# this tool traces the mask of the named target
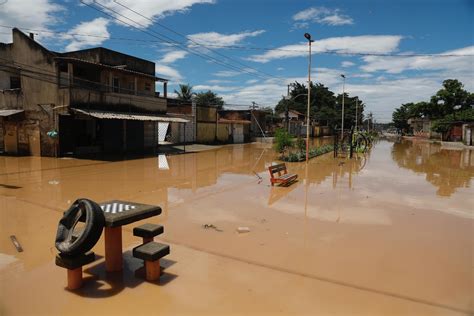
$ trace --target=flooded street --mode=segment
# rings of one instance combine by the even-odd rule
[[[407,141],[397,142],[379,141],[368,154],[352,159],[334,159],[332,153],[310,160],[307,169],[305,163],[287,163],[289,172],[298,174],[299,181],[288,187],[271,187],[267,167],[278,160],[272,148],[264,144],[227,145],[217,149],[196,153],[121,161],[62,159],[31,157],[0,157],[0,314],[131,314],[155,306],[160,314],[185,314],[200,312],[207,315],[240,314],[256,315],[297,314],[357,314],[466,315],[474,313],[474,207],[474,150],[447,150],[436,144]],[[102,201],[118,199],[162,206],[162,215],[142,221],[163,224],[166,232],[157,239],[171,244],[171,253],[164,262],[167,267],[160,284],[147,283],[133,275],[142,263],[131,256],[131,249],[141,242],[131,231],[142,222],[124,226],[123,243],[125,260],[123,275],[105,274],[103,236],[93,250],[102,258],[84,269],[88,282],[77,292],[65,291],[66,271],[54,265],[54,242],[58,221],[71,203],[81,197]],[[25,252],[18,253],[10,240],[9,235],[16,235]],[[237,227],[248,227],[251,232],[238,234]],[[219,229],[204,229],[205,223]]]

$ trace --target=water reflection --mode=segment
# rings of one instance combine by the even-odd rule
[[[345,187],[349,189],[353,189],[354,181],[353,177],[364,169],[370,157],[370,152],[362,154],[355,154],[353,159],[334,159],[332,153],[310,160],[308,170],[305,163],[288,163],[289,167],[292,173],[298,173],[300,177],[300,181],[288,187],[282,187],[276,186],[271,188],[268,201],[269,206],[291,193],[296,188],[302,185],[306,186],[313,185],[318,185],[330,180],[332,184],[332,190],[341,187]]]
[[[392,154],[392,158],[400,167],[412,170],[417,173],[421,173],[426,174],[426,180],[437,188],[437,195],[449,197],[459,188],[469,188],[474,174],[474,151],[465,149],[447,149],[438,144],[411,142],[413,141],[404,140],[393,145]]]

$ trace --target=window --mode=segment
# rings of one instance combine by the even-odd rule
[[[119,91],[119,78],[115,77],[114,76],[112,85],[113,87],[113,92],[118,93]]]
[[[12,76],[10,78],[10,89],[21,89],[21,81],[20,77]]]

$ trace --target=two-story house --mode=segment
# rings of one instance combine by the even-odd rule
[[[59,53],[48,50],[34,40],[34,35],[28,36],[17,29],[13,29],[13,43],[0,44],[0,151],[13,154],[27,154],[47,156],[76,155],[95,153],[124,152],[143,152],[155,148],[157,141],[157,130],[158,122],[187,123],[186,119],[167,115],[167,80],[155,76],[155,63],[101,47],[64,53]],[[163,83],[160,93],[155,91],[155,82]]]

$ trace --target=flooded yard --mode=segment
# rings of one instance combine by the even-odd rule
[[[334,159],[331,153],[314,159],[308,163],[287,163],[289,172],[297,173],[299,181],[288,187],[271,187],[267,167],[278,160],[273,150],[266,144],[229,145],[204,152],[121,161],[62,159],[31,157],[0,157],[0,314],[140,314],[151,308],[160,314],[202,314],[213,315],[236,314],[260,315],[291,314],[359,314],[466,315],[474,312],[474,274],[473,269],[474,233],[474,191],[472,184],[474,173],[474,151],[446,149],[436,144],[407,141],[397,142],[379,141],[368,154],[352,159]],[[103,236],[93,250],[102,258],[85,269],[86,282],[81,290],[74,292],[65,291],[66,271],[54,265],[54,241],[58,221],[71,203],[81,197],[102,201],[117,199],[159,205],[163,208],[162,215],[143,221],[164,224],[165,232],[159,239],[171,245],[171,253],[164,262],[167,268],[160,283],[152,284],[135,277],[134,272],[142,263],[131,256],[131,249],[141,242],[131,234],[134,225],[124,226],[123,245],[125,251],[124,274],[105,273]],[[10,240],[9,235],[16,235],[25,252],[18,253]],[[237,227],[248,227],[250,232],[238,234]]]

